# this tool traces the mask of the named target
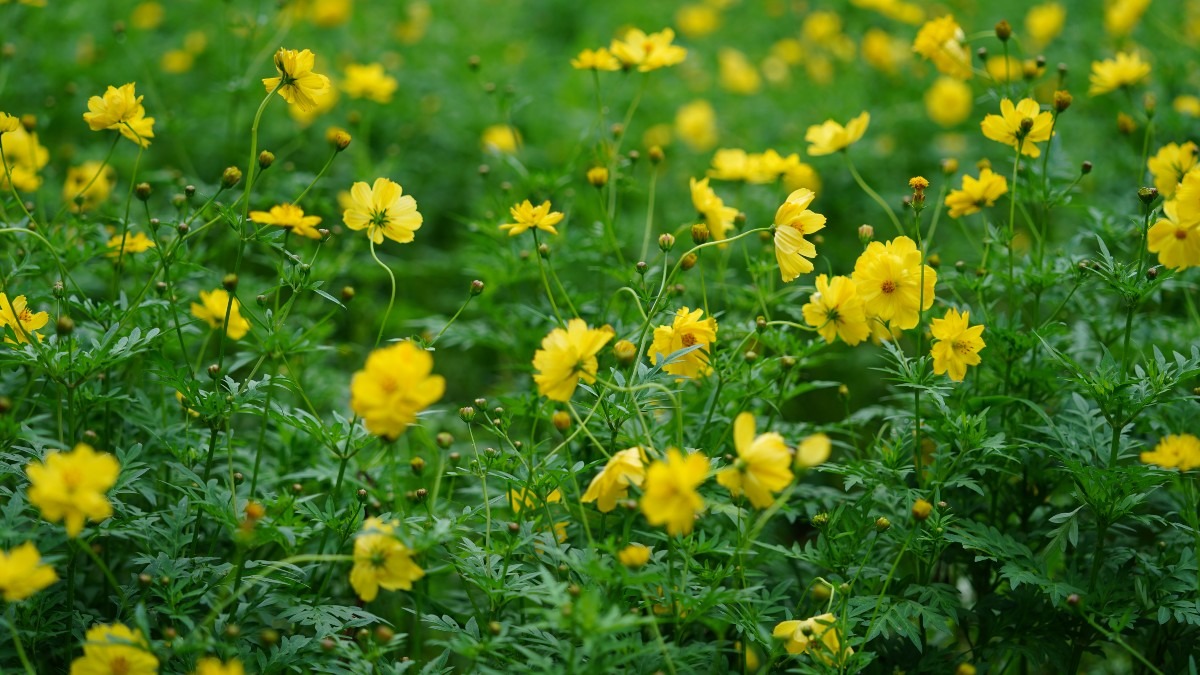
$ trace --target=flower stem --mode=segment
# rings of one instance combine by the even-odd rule
[[[12,632],[14,647],[27,675],[36,675],[36,671],[29,660],[19,635],[19,631],[15,619],[15,604],[10,603],[8,609],[8,620],[9,626]]]
[[[396,289],[396,284],[394,275],[390,268],[380,260],[376,253],[374,240],[371,240],[370,247],[371,254],[376,263],[383,268],[388,275],[390,282],[390,292],[389,301],[382,320],[380,324],[375,343],[375,348],[378,348],[380,343],[394,304]]]
[[[905,234],[902,226],[895,212],[889,204],[874,190],[868,185],[859,173],[850,157],[848,152],[843,152],[843,157],[845,158],[847,166],[852,176],[861,189],[879,205],[886,212],[897,231],[901,236]]]
[[[554,293],[549,283],[540,252],[540,243],[537,229],[533,229],[533,234],[535,245],[533,253],[536,259],[541,279],[553,312],[559,325],[561,326],[565,325],[554,297]]]

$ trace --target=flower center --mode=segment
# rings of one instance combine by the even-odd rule
[[[889,294],[893,293],[897,289],[897,285],[894,280],[889,279],[882,282],[880,289],[883,293]]]
[[[108,664],[113,675],[125,675],[130,672],[130,665],[124,656],[117,656]]]
[[[692,334],[688,333],[684,333],[681,337],[681,341],[684,347],[689,347],[697,344],[697,338]]]
[[[387,376],[379,378],[379,387],[387,394],[393,394],[398,388],[398,383],[394,378]]]
[[[1177,229],[1174,236],[1178,240],[1183,240],[1187,238],[1187,229]]]
[[[82,476],[78,468],[73,467],[69,467],[62,470],[62,480],[68,489],[73,490],[77,488],[82,483]]]
[[[973,347],[970,343],[963,341],[954,341],[952,344],[953,349],[957,354],[964,355],[972,353],[974,351]]]
[[[24,308],[18,315],[18,320],[22,323],[28,323],[33,319],[33,314],[28,308]]]
[[[377,210],[372,210],[370,216],[372,225],[378,227],[384,227],[388,225],[390,221],[389,215],[387,209],[381,209]]]

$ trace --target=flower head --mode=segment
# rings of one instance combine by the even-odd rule
[[[810,259],[817,255],[815,245],[804,237],[825,228],[826,216],[807,210],[816,195],[812,190],[801,188],[792,192],[787,199],[777,210],[774,221],[775,229],[774,239],[776,256],[784,282],[790,282],[802,274],[810,273],[814,268]]]
[[[712,344],[715,340],[718,328],[715,318],[702,319],[703,309],[691,310],[687,307],[682,307],[677,312],[671,325],[656,326],[654,333],[654,339],[648,353],[656,365],[660,365],[665,372],[683,377],[690,378],[706,375],[712,371],[708,357]],[[688,348],[692,348],[688,352],[665,361],[669,356]]]
[[[25,296],[17,296],[10,301],[6,293],[0,292],[0,334],[7,325],[15,335],[15,343],[11,337],[4,340],[7,344],[28,343],[30,336],[37,335],[40,340],[40,335],[34,332],[45,326],[49,318],[47,312],[33,312],[29,309]]]
[[[938,78],[927,91],[924,97],[925,108],[930,119],[942,127],[954,127],[966,120],[970,115],[973,102],[973,96],[970,86],[961,80],[947,76]]]
[[[869,112],[864,112],[849,121],[844,127],[835,121],[830,119],[819,125],[810,126],[806,131],[805,140],[810,144],[807,151],[810,156],[821,156],[844,150],[861,139],[868,127],[870,120]]]
[[[76,213],[92,210],[108,199],[115,181],[115,171],[111,166],[95,161],[87,161],[76,167],[69,167],[63,189],[63,200],[68,203],[71,210]]]
[[[571,60],[571,67],[581,70],[614,71],[621,69],[621,63],[607,48],[601,47],[595,50],[589,49],[582,50],[576,58]]]
[[[810,653],[826,664],[841,663],[849,656],[853,654],[853,650],[848,646],[843,647],[840,643],[839,634],[835,626],[836,618],[833,614],[827,613],[804,620],[793,620],[781,622],[773,630],[774,637],[786,640],[785,649],[790,654]]]
[[[304,211],[299,207],[291,204],[282,204],[271,207],[269,211],[251,211],[249,215],[251,221],[263,224],[274,225],[287,228],[298,235],[313,239],[321,239],[322,235],[315,226],[323,220],[318,216],[305,215]]]
[[[828,460],[832,449],[832,444],[828,436],[823,433],[815,433],[802,440],[796,450],[796,459],[795,463],[797,467],[808,468],[818,466]]]
[[[707,226],[713,241],[719,241],[728,238],[728,231],[733,228],[734,220],[738,214],[738,209],[731,207],[727,207],[722,200],[709,185],[709,177],[698,180],[690,178],[690,191],[694,207]]]
[[[709,469],[709,459],[701,453],[691,453],[685,457],[679,450],[672,448],[667,451],[667,461],[655,461],[647,469],[640,506],[650,525],[665,525],[669,535],[688,534],[692,531],[696,515],[704,506],[704,500],[695,489],[706,480]]]
[[[198,661],[193,675],[245,675],[244,665],[236,658],[224,664],[220,659],[212,657],[205,657]]]
[[[566,329],[555,328],[543,339],[540,349],[535,352],[533,365],[538,371],[533,377],[540,395],[546,396],[552,400],[564,402],[569,401],[580,379],[589,384],[594,383],[598,365],[596,355],[613,336],[610,331],[589,328],[584,320],[576,318],[569,321]]]
[[[1152,0],[1112,0],[1105,3],[1104,16],[1104,24],[1106,32],[1113,37],[1121,37],[1129,35],[1139,23],[1143,14]]]
[[[877,241],[871,242],[856,262],[853,279],[869,319],[891,322],[892,326],[904,330],[915,327],[919,320],[919,313],[932,305],[937,277],[935,270],[923,263],[922,255],[911,238],[900,236],[884,244]]]
[[[364,369],[356,372],[351,381],[351,397],[350,406],[353,412],[364,419],[369,432],[393,440],[402,435],[408,426],[416,421],[418,413],[441,398],[445,390],[445,380],[441,375],[432,375],[433,357],[410,341],[403,341],[374,351],[368,356]]]
[[[53,567],[42,562],[40,554],[33,542],[27,542],[10,551],[0,551],[0,589],[6,602],[18,602],[27,598],[57,581],[58,577]]]
[[[580,501],[584,503],[596,502],[600,511],[607,513],[615,509],[618,500],[627,498],[629,486],[641,487],[645,476],[645,451],[639,447],[633,447],[615,453],[606,464],[601,472],[595,476]]]
[[[1033,44],[1038,48],[1045,46],[1060,34],[1065,24],[1066,10],[1060,3],[1051,1],[1032,7],[1025,16],[1025,31]]]
[[[16,131],[17,129],[21,127],[20,119],[6,112],[0,111],[0,134],[2,134]]]
[[[1113,59],[1093,62],[1090,76],[1089,96],[1095,96],[1105,94],[1120,88],[1133,86],[1147,77],[1151,71],[1150,65],[1142,61],[1139,54],[1135,52],[1121,52]]]
[[[521,135],[515,127],[500,124],[487,127],[481,134],[481,146],[484,151],[494,154],[512,154],[516,153],[521,144]]]
[[[142,103],[143,97],[135,94],[135,83],[127,83],[119,88],[109,86],[103,96],[91,96],[88,101],[89,112],[83,114],[84,119],[93,131],[112,129],[118,130],[125,137],[143,147],[147,147],[154,136],[153,125],[156,120],[152,117],[146,117]]]
[[[507,232],[510,237],[517,236],[532,228],[542,230],[554,235],[558,234],[555,226],[563,220],[565,214],[551,210],[551,202],[545,201],[536,207],[527,199],[521,203],[510,208],[510,214],[515,222],[501,225],[500,229]]]
[[[83,648],[83,655],[72,662],[70,671],[71,675],[157,675],[159,662],[151,650],[149,643],[143,634],[119,623],[95,625],[87,631]]]
[[[939,375],[948,372],[950,378],[957,382],[964,380],[967,367],[977,365],[982,361],[978,352],[987,346],[981,337],[984,325],[969,326],[969,312],[959,313],[957,309],[951,307],[943,318],[933,318],[930,331],[935,339],[931,349],[934,373]]]
[[[674,127],[676,134],[688,147],[697,152],[704,152],[716,145],[718,138],[717,118],[715,109],[709,101],[703,99],[699,99],[682,105],[677,109],[674,122]]]
[[[0,145],[7,168],[0,164],[0,189],[9,191],[11,179],[11,187],[15,187],[18,191],[29,192],[36,190],[43,184],[39,172],[49,161],[49,152],[39,143],[37,133],[28,132],[23,126],[18,126],[15,130],[0,134]]]
[[[970,79],[973,73],[970,56],[964,46],[965,36],[963,30],[951,14],[928,21],[919,31],[912,46],[912,50],[927,60],[932,61],[937,69],[944,74],[962,80]]]
[[[398,87],[398,83],[396,79],[385,72],[382,64],[377,63],[369,64],[348,64],[345,69],[345,78],[341,85],[346,94],[352,98],[365,98],[381,104],[390,103],[393,95]]]
[[[721,470],[717,475],[718,482],[736,496],[744,492],[752,505],[760,510],[769,506],[774,502],[774,494],[788,485],[794,477],[790,469],[792,458],[789,448],[778,433],[770,432],[755,436],[755,420],[751,413],[743,412],[734,421],[734,440],[738,457],[733,466]]]
[[[79,534],[86,520],[100,522],[112,516],[112,506],[104,495],[116,482],[119,472],[119,464],[113,456],[106,453],[98,453],[89,445],[80,442],[70,453],[52,451],[46,455],[44,462],[32,462],[25,469],[31,484],[28,491],[29,502],[40,509],[43,517],[50,522],[65,521],[67,535],[73,538]]]
[[[1147,165],[1155,180],[1155,186],[1164,198],[1169,199],[1173,197],[1179,185],[1187,174],[1196,168],[1199,149],[1195,142],[1187,142],[1182,144],[1172,143],[1166,145],[1159,149],[1155,156],[1149,159]]]
[[[951,218],[957,218],[979,212],[982,208],[992,206],[998,198],[1008,192],[1007,179],[1003,176],[995,173],[989,168],[983,168],[978,178],[967,175],[963,176],[961,189],[951,191],[945,200]]]
[[[350,582],[355,591],[364,602],[370,602],[376,598],[379,588],[387,590],[411,590],[413,582],[424,576],[424,570],[412,561],[412,551],[395,537],[395,523],[386,523],[377,518],[369,518],[364,521],[362,531],[356,536],[353,555],[354,565],[350,574]]]
[[[618,559],[624,566],[632,569],[642,567],[649,561],[652,551],[650,547],[637,543],[632,543],[618,551]]]
[[[155,242],[142,232],[130,234],[128,232],[123,235],[114,235],[107,243],[108,250],[105,255],[113,259],[118,259],[125,255],[144,252],[156,246]]]
[[[1037,100],[1026,98],[1015,105],[1008,98],[1001,100],[1001,115],[988,114],[981,123],[981,128],[985,137],[1015,148],[1019,147],[1021,153],[1033,158],[1040,156],[1041,150],[1036,144],[1051,139],[1054,114],[1048,111],[1041,111]]]
[[[862,300],[858,295],[856,284],[852,279],[844,276],[836,276],[831,279],[823,273],[817,277],[815,284],[816,290],[810,297],[809,302],[802,307],[802,313],[807,324],[814,327],[826,342],[832,343],[837,336],[850,345],[856,345],[871,335]]]
[[[277,77],[265,78],[261,80],[267,93],[277,92],[290,104],[294,104],[302,111],[312,111],[318,104],[317,98],[326,92],[331,87],[329,78],[325,75],[314,73],[315,56],[313,52],[307,49],[299,51],[281,48],[274,55],[274,63],[278,73]]]
[[[1186,434],[1169,435],[1161,439],[1153,451],[1141,453],[1140,458],[1143,463],[1157,465],[1164,468],[1177,468],[1185,472],[1200,467],[1200,439],[1193,435]]]
[[[400,243],[409,243],[415,239],[415,232],[422,226],[423,218],[417,209],[417,203],[411,195],[404,195],[402,187],[389,179],[380,177],[370,186],[364,182],[354,182],[350,192],[350,206],[343,212],[343,221],[346,226],[355,231],[366,229],[369,239],[376,244],[382,244],[384,237]]]
[[[687,57],[687,49],[673,44],[674,31],[668,27],[661,31],[649,34],[637,29],[630,29],[621,40],[612,40],[610,50],[623,67],[627,69],[636,66],[641,73],[676,65]]]
[[[1147,244],[1149,252],[1156,253],[1161,264],[1177,270],[1200,266],[1200,208],[1190,207],[1178,197],[1163,204],[1163,218],[1157,221],[1147,232]],[[1194,182],[1200,187],[1200,173],[1196,173],[1197,178]]]
[[[220,288],[210,291],[200,291],[200,303],[191,303],[191,312],[197,318],[206,322],[214,330],[227,326],[224,332],[230,339],[239,340],[249,332],[251,323],[240,314],[240,304],[236,297],[232,297],[232,304],[230,304],[231,296],[226,290]],[[228,307],[228,320],[226,323],[226,315]]]

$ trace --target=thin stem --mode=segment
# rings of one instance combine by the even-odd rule
[[[118,583],[115,577],[108,566],[102,561],[92,548],[90,543],[77,543],[78,547],[82,549],[87,556],[98,566],[105,577],[119,597],[122,609],[128,604],[125,592]]]
[[[566,325],[560,313],[554,297],[554,293],[550,285],[545,269],[540,252],[540,242],[537,229],[535,227],[533,234],[535,244],[535,248],[533,253],[536,259],[541,279],[553,312],[559,325]]]
[[[374,348],[378,348],[380,343],[394,304],[395,299],[396,287],[395,276],[388,266],[381,261],[376,253],[374,240],[372,239],[370,245],[370,251],[373,258],[378,265],[383,268],[388,275],[390,282],[390,292],[389,301],[379,328]]]
[[[874,190],[867,184],[857,170],[848,152],[843,151],[843,157],[845,158],[846,164],[852,176],[861,189],[879,205],[886,212],[897,231],[901,236],[905,234],[902,226],[895,212],[889,204]]]
[[[646,219],[641,252],[639,260],[645,260],[649,252],[650,243],[652,238],[656,189],[657,180],[658,174],[657,167],[652,166],[651,171]]]
[[[323,176],[331,165],[333,160],[342,151],[335,149],[329,158],[318,173],[306,188],[292,202],[293,205],[298,205],[312,188]]]
[[[8,620],[10,628],[12,632],[14,647],[27,675],[36,675],[36,671],[30,661],[24,649],[19,633],[15,618],[15,604],[10,603],[8,609]]]

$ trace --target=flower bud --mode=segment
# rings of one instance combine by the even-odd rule
[[[374,630],[374,636],[377,642],[384,644],[390,643],[395,637],[395,631],[391,628],[385,625],[378,625]]]
[[[507,528],[510,534],[518,534],[520,531],[520,525],[515,522],[509,522]]]
[[[542,259],[549,259],[551,251],[549,245],[544,243],[539,245],[537,250],[539,255]]]
[[[326,133],[326,139],[334,148],[336,152],[342,152],[351,144],[352,138],[350,134],[344,129],[336,127],[330,127]]]
[[[355,287],[347,285],[342,288],[340,294],[343,302],[348,302],[354,299],[356,292]]]
[[[477,296],[481,294],[485,289],[485,285],[483,281],[479,280],[473,280],[470,285],[470,296]]]
[[[1012,35],[1012,25],[1006,20],[1002,20],[995,25],[995,33],[997,38],[1002,42],[1007,42]]]
[[[635,163],[640,160],[640,153],[636,150],[630,150],[627,155],[628,159],[629,159],[630,163]]]
[[[1092,162],[1088,161],[1084,161],[1081,165],[1081,174],[1085,175],[1089,174],[1092,170],[1093,166]]]
[[[435,441],[438,446],[443,449],[447,449],[453,445],[455,439],[449,432],[440,432],[435,436]]]
[[[818,528],[822,528],[828,525],[829,519],[828,514],[823,512],[814,515],[811,520],[812,525]]]
[[[260,169],[264,170],[270,167],[275,162],[275,156],[271,151],[264,150],[258,154],[258,165]]]
[[[946,158],[941,161],[941,170],[946,175],[952,175],[958,172],[959,166],[958,160],[954,158]]]
[[[135,193],[138,199],[144,202],[148,200],[152,192],[152,189],[149,183],[141,182],[135,186]]]
[[[467,60],[467,65],[469,69],[474,72],[479,70],[481,66],[481,57],[477,55],[470,55]]]
[[[881,517],[877,518],[875,522],[875,527],[876,531],[881,533],[886,531],[890,529],[891,525],[890,521],[885,517]]]
[[[919,521],[924,521],[928,519],[932,512],[933,506],[931,503],[924,499],[917,499],[912,506],[912,516]]]
[[[669,233],[665,233],[658,238],[658,246],[664,253],[669,251],[675,246],[675,237]]]
[[[680,270],[687,271],[694,267],[698,260],[698,256],[694,253],[689,253],[683,257],[680,262]]]
[[[708,242],[711,234],[709,229],[705,223],[699,223],[691,226],[691,234],[692,240],[695,245],[701,245]]]
[[[466,406],[459,409],[459,416],[462,421],[469,424],[474,420],[476,413],[476,409],[470,406]]]
[[[229,189],[237,185],[242,179],[242,172],[237,166],[230,166],[224,170],[221,179],[221,184],[223,188]]]
[[[635,268],[636,272],[640,275],[645,275],[648,268],[647,262],[642,261],[636,262]]]
[[[609,179],[609,170],[605,167],[598,166],[588,169],[586,176],[588,183],[597,188],[605,186]]]
[[[631,340],[623,339],[615,343],[613,347],[613,351],[618,361],[622,365],[629,365],[637,358],[637,348]]]
[[[57,336],[66,336],[72,334],[75,328],[75,323],[71,317],[66,315],[62,315],[57,319],[55,328]]]
[[[417,455],[410,460],[410,468],[415,475],[422,475],[426,463],[424,459]]]
[[[1053,101],[1055,110],[1060,113],[1063,112],[1069,108],[1073,101],[1072,95],[1067,90],[1059,90],[1054,92]]]
[[[238,275],[231,273],[224,275],[222,282],[223,288],[228,291],[233,291],[237,288],[239,280]]]
[[[649,147],[648,153],[648,157],[653,164],[659,164],[665,159],[665,155],[663,149],[657,145]]]
[[[785,355],[780,358],[780,368],[786,371],[790,370],[795,367],[797,362],[795,357],[789,355]]]
[[[1117,118],[1117,128],[1119,132],[1124,135],[1130,135],[1138,128],[1133,118],[1124,112],[1119,112]]]
[[[976,51],[976,55],[979,60],[986,63],[988,56],[988,51],[985,47],[981,47]]]
[[[1152,281],[1156,279],[1159,273],[1157,267],[1152,267],[1146,270],[1146,278]]]
[[[1148,205],[1157,199],[1158,195],[1158,190],[1153,187],[1142,187],[1137,191],[1138,196],[1142,203]]]
[[[209,376],[216,380],[219,376],[221,371],[221,367],[217,364],[211,364],[207,369]]]
[[[553,413],[552,418],[552,424],[559,432],[565,432],[571,427],[571,417],[566,411],[558,410]]]

